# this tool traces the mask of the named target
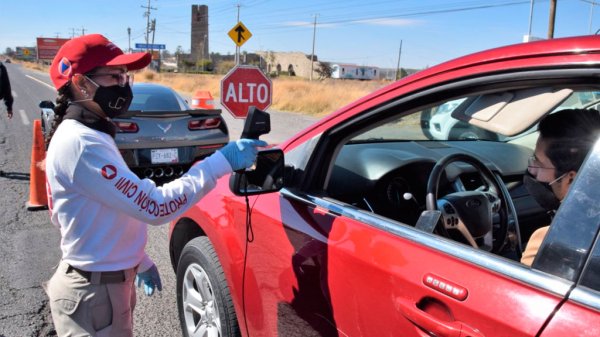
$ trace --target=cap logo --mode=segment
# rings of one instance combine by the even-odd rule
[[[118,47],[111,42],[110,42],[105,46],[107,47],[111,50],[117,49]]]
[[[68,78],[71,74],[72,70],[72,67],[70,61],[65,57],[63,57],[60,61],[57,66],[58,68],[58,72],[60,75]]]

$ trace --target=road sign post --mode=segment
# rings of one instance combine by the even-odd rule
[[[238,22],[228,33],[228,34],[234,43],[239,47],[241,47],[252,35],[251,33],[242,22]]]
[[[238,20],[238,22],[228,33],[228,34],[232,40],[236,45],[235,64],[238,65],[240,64],[240,48],[252,35],[250,31],[246,28],[242,22]]]
[[[261,110],[265,110],[271,105],[272,97],[272,84],[269,78],[265,76],[259,68],[251,66],[237,66],[227,73],[221,82],[221,104],[226,109],[236,118],[246,118],[250,106],[254,106]]]

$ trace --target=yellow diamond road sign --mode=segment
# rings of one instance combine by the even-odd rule
[[[230,37],[238,47],[241,47],[247,40],[251,38],[252,35],[250,31],[244,26],[242,22],[238,22],[228,33]]]

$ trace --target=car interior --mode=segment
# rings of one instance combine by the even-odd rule
[[[529,238],[536,229],[551,223],[551,218],[529,195],[522,182],[529,158],[533,152],[537,138],[537,122],[546,114],[569,108],[593,108],[600,97],[600,90],[592,86],[567,85],[541,86],[536,85],[483,91],[456,96],[408,111],[400,111],[355,132],[345,141],[337,153],[326,182],[327,196],[367,212],[373,213],[407,226],[416,226],[422,213],[427,210],[441,210],[441,222],[448,224],[435,226],[435,234],[518,261]],[[452,118],[497,135],[488,139],[454,139],[450,136],[445,139],[432,138],[427,121],[440,109],[448,109],[448,105],[453,107]],[[472,201],[477,193],[487,197],[475,201],[490,204],[492,224],[485,230],[488,214],[469,215],[470,209],[460,203],[465,200]],[[439,172],[440,160],[448,158]],[[455,211],[460,215],[458,219],[452,216]],[[431,193],[435,199],[429,200]],[[432,181],[432,175],[438,176]]]

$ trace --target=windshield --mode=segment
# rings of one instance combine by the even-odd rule
[[[475,141],[479,140],[490,141],[512,141],[536,133],[537,123],[531,126],[516,136],[509,137],[483,129],[452,117],[452,112],[461,108],[461,104],[465,102],[469,97],[462,98],[445,101],[437,105],[420,110],[393,120],[354,137],[352,142],[376,141],[429,140],[452,141]],[[600,108],[600,92],[588,90],[590,91],[575,91],[570,95],[555,108],[551,112],[567,109],[586,108]]]
[[[132,88],[134,96],[129,109],[131,111],[165,111],[174,112],[187,110],[189,109],[184,101],[174,91],[167,87],[142,84],[134,84],[133,88]]]

